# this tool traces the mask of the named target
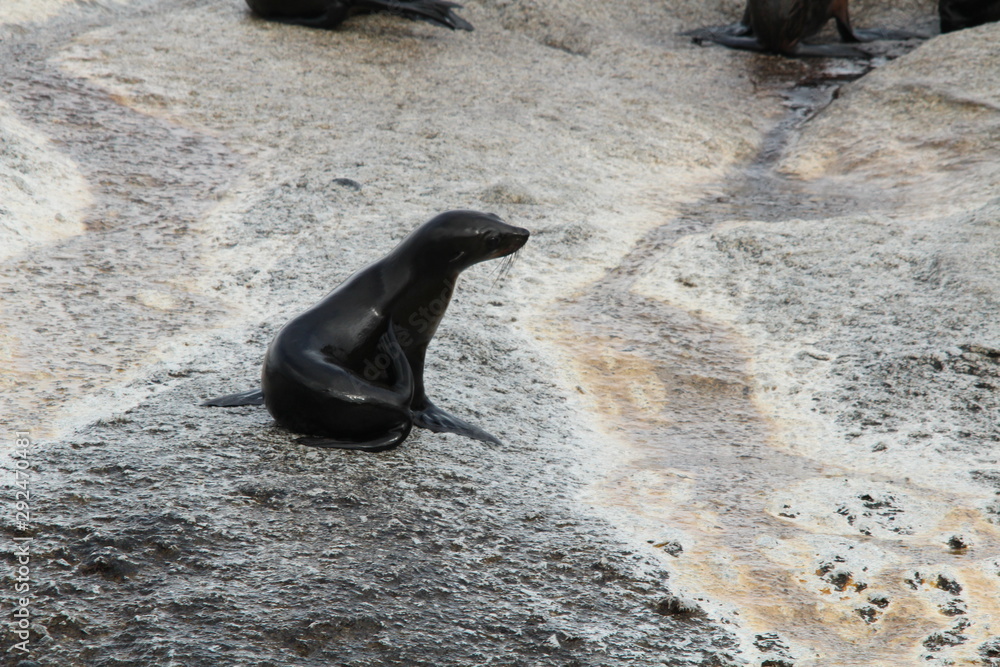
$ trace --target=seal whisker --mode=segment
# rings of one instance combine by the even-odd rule
[[[494,278],[498,275],[502,268],[503,263],[506,259],[505,257],[501,262],[493,266],[490,271],[489,275],[494,277]]]
[[[493,269],[494,278],[491,285],[491,291],[496,288],[496,287],[502,278],[504,273],[503,268],[508,261],[509,260],[509,256],[504,258],[494,270]]]
[[[492,287],[495,288],[498,283],[505,279],[512,269],[514,263],[521,249],[518,250],[505,257],[497,269],[497,275],[494,280]]]
[[[509,274],[512,270],[519,253],[519,251],[515,251],[515,252],[508,256],[508,260],[505,264],[503,268],[503,276],[504,280]]]
[[[508,261],[509,257],[504,257],[498,264],[494,265],[489,274],[491,276],[494,278],[494,283],[502,276],[504,264]]]

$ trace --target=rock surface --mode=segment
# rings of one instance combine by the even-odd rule
[[[30,431],[31,528],[21,531],[14,510],[16,451],[9,450],[5,536],[31,536],[31,654],[6,635],[2,664],[79,665],[829,665],[998,664],[1000,591],[998,237],[999,26],[985,26],[912,44],[874,45],[875,71],[841,63],[791,61],[693,45],[680,31],[737,19],[741,2],[470,2],[462,12],[476,32],[454,33],[390,16],[356,17],[334,33],[259,22],[236,0],[72,4],[20,0],[0,12],[0,175],[0,241],[4,263],[0,419],[7,430]],[[534,233],[510,276],[495,285],[487,264],[466,274],[428,356],[430,397],[500,436],[504,448],[420,430],[396,450],[378,456],[297,446],[261,409],[208,410],[197,405],[206,397],[253,387],[264,347],[276,328],[436,212],[453,208],[491,209]],[[854,6],[855,24],[926,29],[933,24],[933,2],[899,2]],[[8,574],[1,594],[13,600],[16,574]]]

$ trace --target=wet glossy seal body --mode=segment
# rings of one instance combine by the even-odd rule
[[[462,6],[445,0],[247,0],[247,4],[254,13],[265,19],[323,29],[334,29],[349,17],[358,14],[381,12],[391,13],[413,20],[420,20],[451,29],[472,30],[472,25],[452,11]]]
[[[939,12],[941,32],[945,33],[972,27],[986,23],[1000,21],[1000,0],[939,0]]]
[[[506,224],[495,215],[470,211],[452,211],[438,216],[420,226],[386,256],[354,274],[319,303],[285,324],[266,351],[262,372],[262,389],[213,399],[204,404],[223,407],[263,403],[279,425],[311,437],[300,441],[319,446],[380,451],[400,445],[414,425],[439,432],[451,432],[498,444],[495,437],[435,407],[426,396],[423,379],[426,350],[449,303],[460,272],[473,264],[513,254],[527,242],[529,231]]]
[[[701,30],[690,33],[697,40],[707,39],[732,48],[777,54],[794,57],[870,57],[865,52],[851,46],[802,44],[803,40],[816,34],[833,18],[842,41],[853,43],[878,39],[907,39],[917,36],[910,33],[882,30],[857,31],[851,26],[847,0],[748,0],[741,23],[726,28]]]

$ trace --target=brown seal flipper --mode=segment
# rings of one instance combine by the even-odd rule
[[[902,30],[876,28],[869,29],[853,29],[852,32],[853,39],[842,38],[846,42],[869,42],[885,40],[888,41],[902,41],[912,39],[928,39],[929,35]]]
[[[453,433],[488,443],[498,445],[503,445],[496,437],[484,430],[461,419],[434,405],[426,395],[423,379],[426,350],[425,346],[420,348],[412,350],[407,357],[414,376],[414,389],[411,407],[414,426],[438,433]]]
[[[461,5],[445,0],[301,0],[290,2],[286,0],[247,0],[248,5],[254,13],[268,20],[320,29],[334,29],[350,16],[357,14],[384,12],[395,14],[411,20],[421,20],[444,28],[472,31],[474,26],[451,10],[460,9]]]
[[[704,29],[694,40],[698,43],[705,39],[732,48],[749,51],[797,57],[863,58],[870,58],[871,54],[850,45],[836,44],[805,44],[797,42],[790,46],[783,45],[779,48],[768,48],[761,44],[756,37],[748,36],[736,36],[724,31],[715,32]]]
[[[392,429],[383,436],[361,443],[340,440],[319,436],[304,436],[296,438],[296,442],[303,445],[324,448],[351,449],[375,453],[390,450],[400,445],[408,436],[412,427],[412,422],[407,422],[399,427]]]
[[[427,401],[425,409],[413,412],[413,425],[437,433],[453,433],[488,443],[498,445],[503,445],[497,438],[484,430],[456,417]]]
[[[455,30],[473,31],[473,25],[456,14],[452,10],[461,9],[462,5],[444,0],[361,0],[358,4],[366,10],[374,12],[381,11],[400,15],[412,20],[419,20],[435,25]]]
[[[263,392],[259,389],[258,389],[228,395],[208,400],[201,404],[202,406],[217,407],[232,407],[248,405],[264,405],[264,399]]]

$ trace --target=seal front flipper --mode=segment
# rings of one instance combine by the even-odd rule
[[[428,403],[427,407],[422,410],[413,412],[413,424],[418,427],[440,433],[444,432],[461,435],[484,442],[499,445],[503,445],[497,438],[484,430],[454,416],[432,404]]]
[[[202,406],[221,407],[231,407],[247,405],[264,405],[264,398],[262,390],[256,389],[211,399],[201,404]]]

